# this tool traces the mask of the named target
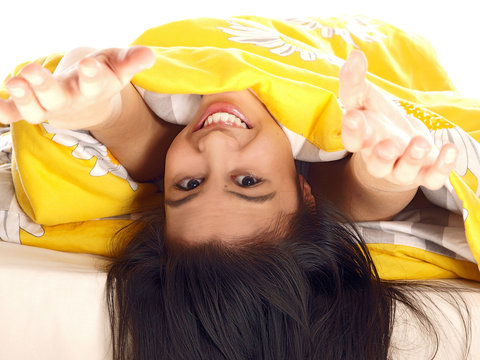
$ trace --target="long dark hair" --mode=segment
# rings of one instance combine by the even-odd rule
[[[191,359],[269,359],[273,360],[318,359],[388,359],[396,305],[402,302],[428,331],[432,330],[432,323],[422,310],[418,308],[410,294],[408,284],[388,283],[380,280],[366,246],[351,224],[328,207],[314,210],[302,208],[290,223],[290,229],[286,235],[282,231],[270,232],[232,246],[218,241],[192,246],[170,247],[164,236],[164,223],[161,216],[140,223],[142,227],[113,260],[109,269],[107,281],[107,298],[112,332],[114,360]],[[437,348],[434,343],[432,358]]]

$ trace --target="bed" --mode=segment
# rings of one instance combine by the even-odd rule
[[[109,324],[105,306],[104,289],[106,274],[104,270],[107,260],[99,256],[62,252],[22,245],[0,242],[0,359],[5,359],[92,360],[107,360],[111,358]],[[424,359],[429,350],[429,344],[424,335],[419,335],[418,330],[412,327],[411,319],[400,309],[398,313],[398,322],[394,330],[393,342],[400,350],[392,350],[393,359]],[[444,313],[447,319],[442,322],[439,329],[449,329],[444,333],[440,332],[440,346],[438,356],[434,359],[461,359],[461,345],[464,338],[458,317],[449,305],[439,300],[437,309],[432,311],[436,316],[440,312]],[[471,339],[478,339],[480,335],[480,284],[458,280],[447,280],[452,283],[467,287],[478,292],[463,294],[471,314],[472,326]],[[480,352],[480,342],[472,340],[469,359],[475,359]]]
[[[103,258],[92,255],[68,253],[9,243],[1,241],[0,249],[0,359],[86,359],[97,360],[109,358],[109,328],[104,303],[104,286],[106,276],[102,269],[106,263]]]

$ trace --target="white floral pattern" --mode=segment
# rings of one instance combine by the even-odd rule
[[[36,237],[42,237],[45,233],[43,227],[30,219],[21,209],[14,195],[11,198],[10,204],[3,204],[3,200],[1,206],[6,205],[9,207],[4,210],[0,210],[0,239],[10,242],[21,243],[20,238],[20,229]]]
[[[462,129],[453,125],[441,116],[433,112],[402,100],[395,98],[394,102],[404,111],[406,116],[412,116],[421,121],[430,129],[430,133],[435,146],[439,149],[446,144],[454,144],[458,150],[458,156],[454,170],[461,177],[469,176],[471,181],[476,181],[477,187],[472,189],[477,197],[480,195],[480,144]],[[468,213],[450,181],[447,179],[443,188],[439,190],[433,191],[426,189],[422,189],[429,200],[434,204],[463,215],[465,221],[468,215]]]
[[[329,53],[322,53],[315,49],[305,44],[303,48],[299,46],[296,40],[296,44],[289,38],[273,29],[251,21],[246,20],[242,20],[242,23],[233,21],[228,21],[231,27],[218,27],[225,33],[232,35],[229,40],[240,43],[247,44],[253,44],[261,47],[268,48],[270,52],[283,57],[289,56],[295,53],[299,53],[300,58],[305,61],[314,61],[318,59],[325,60],[333,65],[340,66],[344,65],[344,60]]]
[[[437,147],[440,147],[447,143],[451,143],[455,144],[458,150],[458,158],[455,167],[455,171],[462,177],[466,175],[469,170],[479,182],[480,178],[480,145],[470,136],[464,131],[457,127],[446,129],[440,129],[432,131],[434,142]],[[477,198],[480,194],[480,186],[477,186],[477,189],[473,189]]]
[[[455,171],[459,176],[464,177],[469,172],[477,179],[477,188],[473,190],[476,196],[480,196],[480,144],[461,128],[453,125],[447,121],[443,117],[428,110],[403,101],[399,99],[394,99],[395,103],[404,109],[406,116],[413,116],[425,123],[430,130],[434,143],[439,150],[444,144],[455,144],[458,150],[458,157],[455,166]]]
[[[21,208],[16,199],[15,192],[12,180],[10,158],[11,160],[12,144],[11,132],[0,136],[0,152],[5,155],[5,162],[0,167],[0,239],[9,242],[20,243],[20,230],[26,231],[32,235],[38,237],[43,236],[45,232],[41,225],[37,224],[26,215]]]
[[[473,138],[461,129],[456,126],[451,128],[446,128],[431,130],[431,134],[435,145],[439,148],[446,144],[451,143],[455,144],[459,151],[457,161],[454,170],[461,177],[467,176],[468,171],[476,179],[477,185],[477,189],[471,189],[475,192],[476,196],[480,196],[480,188],[479,184],[480,178],[480,146]],[[444,188],[434,191],[423,189],[423,191],[429,200],[437,205],[462,215],[465,222],[469,213],[456,193],[455,189],[447,178]]]
[[[133,191],[137,191],[138,185],[129,175],[127,171],[123,166],[113,163],[108,156],[107,148],[88,133],[88,131],[76,131],[60,129],[56,129],[47,123],[42,123],[43,126],[47,133],[54,134],[52,140],[57,143],[69,147],[76,146],[72,152],[72,156],[78,159],[87,160],[92,159],[94,156],[97,160],[93,168],[90,172],[90,175],[95,177],[104,176],[109,173],[110,173],[127,181]]]
[[[285,20],[297,26],[303,27],[311,31],[320,30],[321,37],[330,39],[335,36],[339,36],[347,43],[358,48],[360,47],[353,41],[352,34],[362,41],[369,42],[378,42],[387,36],[377,30],[377,28],[367,20],[360,17],[346,17],[347,23],[345,28],[338,28],[326,26],[315,20],[308,18],[304,19],[296,18],[290,18]]]

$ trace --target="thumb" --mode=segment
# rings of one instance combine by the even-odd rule
[[[358,50],[354,50],[350,54],[347,60],[340,70],[339,75],[339,97],[345,109],[346,110],[359,109],[363,109],[367,100],[369,86],[366,80],[366,76],[368,67],[368,63],[364,53]]]
[[[125,83],[129,82],[136,74],[142,71],[151,67],[155,64],[156,57],[151,48],[143,46],[132,46],[120,52],[118,56],[119,68],[121,71],[121,81]]]

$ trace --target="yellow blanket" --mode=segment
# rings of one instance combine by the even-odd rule
[[[338,158],[344,153],[340,138],[342,111],[337,99],[339,69],[352,49],[362,49],[369,61],[369,80],[394,96],[407,113],[424,121],[431,130],[437,144],[452,138],[465,145],[461,150],[465,154],[444,188],[453,194],[453,204],[444,204],[463,213],[468,244],[478,264],[480,257],[480,240],[474,236],[480,231],[479,187],[480,165],[480,101],[462,98],[455,90],[429,43],[421,38],[412,36],[386,23],[358,17],[323,19],[319,18],[276,20],[250,16],[225,19],[199,19],[179,21],[148,30],[132,43],[152,47],[157,57],[155,66],[139,74],[133,80],[134,84],[150,92],[170,94],[206,94],[250,88],[256,93],[279,122],[290,131],[303,137],[326,153]],[[24,212],[40,226],[34,231],[20,230],[19,238],[22,243],[63,250],[108,254],[109,238],[130,220],[129,214],[161,204],[161,196],[151,184],[134,184],[106,149],[88,152],[90,140],[81,141],[65,132],[61,133],[44,125],[35,126],[21,122],[13,125],[12,130],[15,153],[13,167],[13,177],[18,201]],[[417,278],[462,277],[480,280],[477,265],[413,248],[389,244],[371,244],[370,249],[383,278]],[[61,54],[37,60],[52,71],[56,67]]]

